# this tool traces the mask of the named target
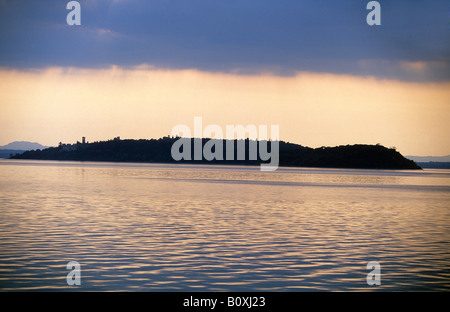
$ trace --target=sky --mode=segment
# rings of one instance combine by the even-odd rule
[[[88,141],[106,140],[118,136],[124,139],[157,138],[170,134],[173,127],[183,123],[193,129],[194,116],[203,117],[203,124],[232,125],[279,125],[280,139],[310,147],[379,143],[388,147],[395,147],[404,155],[450,155],[450,42],[449,5],[447,0],[421,1],[394,0],[381,2],[381,25],[369,26],[365,20],[370,11],[365,0],[332,1],[318,0],[293,1],[257,0],[80,0],[81,25],[69,26],[66,21],[68,1],[56,0],[35,1],[13,0],[0,0],[0,145],[22,140],[55,147],[59,142],[73,143],[85,136]]]

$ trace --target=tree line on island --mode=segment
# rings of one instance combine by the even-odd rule
[[[254,160],[250,160],[249,153],[251,144],[256,144],[257,148],[264,142],[270,151],[273,142],[255,141],[247,139],[243,140],[222,140],[224,155],[228,144],[233,144],[234,150],[234,160],[208,160],[203,157],[199,160],[194,160],[194,148],[191,149],[192,156],[190,160],[175,161],[171,153],[172,145],[180,138],[167,137],[156,139],[141,139],[137,140],[129,139],[122,140],[118,137],[111,140],[86,143],[65,144],[60,143],[58,147],[50,147],[45,149],[28,151],[10,156],[11,159],[57,160],[84,161],[130,162],[212,164],[259,165],[265,162],[259,156]],[[360,144],[331,147],[312,148],[278,140],[279,156],[279,166],[306,167],[336,168],[373,169],[422,169],[413,161],[405,158],[394,148],[387,148],[379,144],[375,145]],[[245,160],[237,160],[237,145],[245,146]],[[193,146],[195,140],[201,140],[202,148],[209,139],[184,139],[190,140]]]

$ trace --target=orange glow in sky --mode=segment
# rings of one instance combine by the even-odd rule
[[[194,116],[202,116],[204,125],[279,125],[280,139],[310,147],[331,146],[351,144],[380,144],[390,147],[394,146],[404,155],[450,155],[450,83],[417,83],[352,76],[301,72],[294,76],[283,77],[269,74],[247,75],[216,73],[193,70],[163,70],[144,65],[129,69],[114,67],[107,69],[53,68],[31,71],[0,69],[0,83],[1,123],[0,146],[19,140],[38,142],[44,145],[55,146],[60,142],[73,143],[85,136],[88,141],[106,140],[118,136],[124,139],[159,138],[169,134],[175,125],[184,124],[193,127]]]

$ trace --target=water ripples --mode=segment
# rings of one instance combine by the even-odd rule
[[[25,161],[26,165],[0,165],[0,290],[99,291],[125,290],[138,291],[215,291],[396,290],[450,290],[450,220],[448,175],[399,172],[377,172],[302,170],[297,172],[293,169],[273,175],[261,175],[253,170],[239,167],[227,169],[204,166],[142,166],[49,163],[34,165]],[[68,261],[78,261],[81,266],[81,287],[67,286]],[[378,261],[381,265],[381,286],[367,286],[368,261]],[[364,187],[345,187],[359,185]]]

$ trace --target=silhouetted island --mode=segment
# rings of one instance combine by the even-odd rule
[[[261,160],[258,153],[257,160],[249,160],[249,145],[257,143],[258,149],[261,142],[267,143],[269,152],[273,142],[245,140],[233,140],[227,142],[234,145],[234,159],[237,159],[236,155],[238,142],[245,145],[245,160],[215,160],[209,161],[204,158],[200,160],[186,160],[175,161],[172,157],[171,150],[173,144],[179,138],[167,137],[158,139],[122,140],[118,137],[111,140],[90,143],[80,142],[73,144],[66,144],[60,143],[58,147],[52,147],[40,150],[34,150],[12,155],[11,159],[55,160],[121,162],[175,163],[209,164],[258,165],[265,162]],[[332,147],[311,148],[279,140],[279,166],[308,167],[337,168],[372,169],[422,169],[413,161],[405,158],[393,148],[389,148],[379,145],[351,145]],[[189,141],[202,140],[202,147],[210,139],[184,139]],[[226,155],[227,140],[223,140],[223,155]],[[194,147],[191,151],[192,159],[194,159]]]

